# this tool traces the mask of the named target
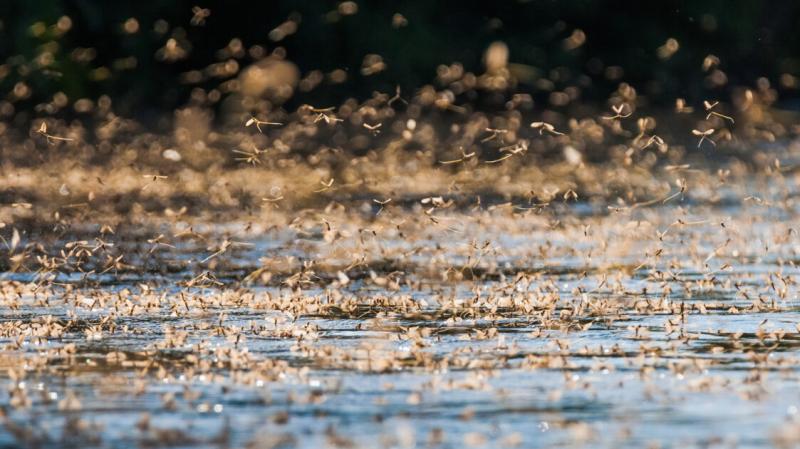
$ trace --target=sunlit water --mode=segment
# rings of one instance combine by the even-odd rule
[[[31,285],[42,277],[23,269],[4,274],[2,380],[0,400],[6,415],[0,436],[0,447],[617,447],[759,447],[797,444],[800,406],[797,266],[800,238],[794,228],[799,214],[791,196],[769,203],[769,191],[756,199],[728,196],[711,201],[690,197],[642,208],[614,210],[603,204],[555,205],[539,210],[513,204],[476,211],[449,209],[432,212],[434,221],[418,210],[396,208],[348,221],[332,212],[310,227],[247,228],[245,222],[206,227],[203,234],[237,242],[218,255],[207,241],[187,239],[174,248],[111,238],[127,251],[129,264],[141,267],[171,266],[170,271],[124,269],[86,275],[62,270],[52,287],[35,291]],[[44,316],[64,328],[58,336],[45,333]],[[264,265],[272,275],[243,279]]]

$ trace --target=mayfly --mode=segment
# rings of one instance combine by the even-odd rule
[[[440,161],[440,164],[445,165],[455,164],[459,163],[464,162],[474,157],[476,154],[475,152],[467,153],[464,150],[462,146],[461,151],[462,157],[459,159],[444,161]]]
[[[148,183],[144,186],[143,186],[141,190],[144,191],[149,188],[152,184],[160,180],[163,180],[168,178],[167,176],[163,175],[143,175],[142,177],[146,179],[151,178],[151,182]]]
[[[365,122],[362,126],[371,132],[372,135],[374,136],[380,133],[381,132],[380,128],[382,127],[382,123],[379,123],[375,125],[370,125],[366,123]]]
[[[690,113],[694,111],[694,108],[691,107],[686,105],[686,101],[682,98],[677,98],[675,102],[675,112],[680,113]]]
[[[555,128],[552,124],[544,122],[533,122],[530,126],[535,129],[539,129],[539,134],[541,135],[545,132],[555,135],[560,136],[564,134],[555,130]]]
[[[242,155],[241,157],[236,157],[235,160],[243,162],[254,165],[261,164],[260,155],[267,152],[267,150],[260,150],[254,146],[252,152],[250,152],[239,150],[233,150],[233,152]]]
[[[528,149],[528,142],[523,140],[514,145],[509,146],[500,148],[499,152],[507,152],[509,153],[500,158],[495,160],[486,161],[487,164],[499,163],[514,156],[518,154],[524,154]]]
[[[389,198],[388,199],[381,201],[382,200],[373,199],[373,203],[374,202],[381,206],[380,207],[376,214],[376,216],[380,214],[383,210],[386,205],[392,201],[392,200],[393,199]]]
[[[153,245],[148,252],[148,254],[152,254],[154,252],[158,249],[159,245],[162,245],[166,247],[174,249],[175,246],[165,242],[162,240],[166,237],[162,234],[159,234],[158,236],[152,239],[148,239],[147,242]]]
[[[328,182],[320,181],[320,184],[324,187],[320,188],[322,189],[314,190],[315,193],[317,193],[323,192],[331,188],[335,180],[334,178],[331,178]]]
[[[407,105],[409,101],[407,101],[401,97],[401,89],[399,85],[396,86],[396,91],[395,96],[388,100],[387,105],[390,106],[396,101],[400,101],[405,104]]]
[[[262,125],[281,126],[283,125],[283,123],[275,122],[263,121],[258,119],[254,117],[252,117],[245,123],[245,127],[249,127],[255,125],[259,132],[263,133],[263,130],[261,128]]]
[[[643,146],[642,145],[642,149],[645,149],[649,147],[654,144],[658,147],[661,152],[662,150],[662,152],[666,150],[667,146],[665,142],[662,138],[657,135],[653,135],[648,139],[647,143]]]
[[[334,107],[322,108],[316,108],[309,105],[305,105],[305,108],[313,113],[317,114],[314,120],[314,123],[317,123],[321,121],[325,121],[328,125],[343,121],[343,120],[336,117],[332,112],[335,108]]]
[[[48,143],[53,143],[53,141],[71,141],[75,139],[70,138],[60,137],[52,135],[47,133],[47,124],[43,121],[40,126],[37,132],[42,135],[47,139]]]
[[[716,56],[712,54],[708,54],[704,59],[702,66],[703,71],[706,72],[719,65],[721,60]]]
[[[508,132],[508,130],[503,129],[499,129],[487,128],[484,130],[492,134],[480,141],[483,143],[496,139],[500,138],[500,137]]]
[[[692,134],[696,136],[700,137],[697,147],[700,148],[704,140],[708,140],[712,145],[716,146],[716,144],[709,136],[713,134],[715,130],[712,128],[705,131],[702,131],[695,129],[692,130]]]
[[[720,103],[718,101],[711,104],[708,100],[703,102],[705,108],[708,113],[705,120],[707,120],[712,116],[716,116],[729,121],[733,124],[735,123],[734,119],[731,117],[717,112],[712,110],[715,107]]]
[[[608,120],[612,120],[626,118],[632,115],[632,113],[630,110],[627,114],[623,113],[626,105],[625,103],[618,105],[612,105],[611,107],[615,115],[611,116],[604,116],[601,118]]]
[[[216,250],[210,255],[204,259],[199,262],[205,263],[214,258],[223,254],[229,249],[234,246],[252,246],[252,244],[243,242],[238,242],[230,240],[226,238],[218,247],[208,247],[209,250]]]
[[[640,145],[641,141],[648,137],[646,134],[648,127],[652,122],[649,118],[641,118],[636,122],[639,129],[639,133],[633,141],[634,145]],[[666,151],[667,146],[662,138],[656,135],[652,135],[647,140],[645,144],[639,148],[643,150],[655,144],[659,150],[663,152]]]

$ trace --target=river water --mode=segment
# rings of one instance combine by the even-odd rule
[[[0,318],[3,426],[0,430],[0,447],[365,447],[631,447],[792,447],[800,441],[800,334],[798,330],[798,210],[792,181],[690,192],[665,201],[633,207],[611,202],[557,202],[543,207],[521,201],[426,210],[431,205],[355,205],[348,209],[307,212],[275,224],[239,221],[215,224],[172,223],[148,225],[145,231],[104,235],[105,248],[93,239],[96,233],[46,238],[44,253],[56,257],[79,246],[90,252],[67,254],[68,263],[47,270],[32,262],[2,275]],[[23,235],[19,247],[32,248],[38,237]],[[109,264],[119,253],[122,264]]]

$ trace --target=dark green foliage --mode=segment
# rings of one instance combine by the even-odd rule
[[[109,95],[120,112],[145,118],[167,112],[186,101],[192,86],[179,83],[181,73],[219,61],[215,54],[233,38],[241,38],[246,49],[259,43],[269,52],[281,45],[302,71],[345,69],[349,74],[348,82],[297,96],[291,101],[333,104],[348,96],[367,97],[375,90],[390,91],[398,84],[412,89],[434,80],[437,65],[460,61],[467,70],[480,72],[482,52],[491,41],[502,40],[510,46],[511,62],[532,66],[540,76],[549,77],[557,69],[556,89],[581,84],[584,100],[603,100],[620,80],[606,80],[602,68],[612,65],[624,68],[623,80],[631,83],[652,102],[670,104],[677,95],[697,100],[705,97],[704,74],[700,67],[706,54],[717,54],[731,85],[750,85],[762,75],[776,82],[782,73],[797,74],[800,64],[796,58],[800,45],[795,29],[800,3],[792,1],[724,0],[644,2],[614,1],[469,1],[359,2],[356,15],[336,16],[337,2],[317,0],[272,1],[151,0],[143,3],[93,0],[7,0],[0,3],[0,63],[9,71],[0,81],[0,92],[7,93],[22,79],[32,88],[33,95],[16,107],[20,110],[50,99],[55,92],[62,91],[71,99]],[[158,61],[154,54],[174,34],[184,35],[193,48],[186,59],[170,63]],[[49,70],[29,69],[41,46],[55,40],[59,45]],[[302,19],[296,33],[279,42],[269,41],[268,32],[292,16]],[[363,58],[368,53],[380,54],[389,68],[368,78],[358,73]],[[577,28],[586,32],[587,43],[574,51],[563,50],[562,41]],[[655,50],[671,37],[679,41],[681,49],[670,60],[659,60]],[[212,10],[203,27],[189,25],[195,4]],[[76,48],[94,48],[97,54],[91,61],[77,62],[70,56]],[[60,37],[50,28],[63,16],[71,17],[72,27]],[[125,34],[121,25],[132,16],[140,23],[139,33]],[[120,60],[133,56],[138,61],[134,69],[115,69]],[[400,12],[408,21],[407,27],[392,27],[392,15]],[[48,27],[46,32],[35,37],[30,27],[40,21]],[[94,69],[109,67],[110,77],[98,81]],[[154,32],[154,25],[159,18],[169,24],[165,33]],[[216,79],[200,86],[210,90],[223,80]],[[523,84],[518,89],[535,92],[535,86]],[[242,66],[251,59],[245,55]]]

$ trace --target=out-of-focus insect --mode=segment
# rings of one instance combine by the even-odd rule
[[[712,110],[715,107],[720,103],[718,102],[711,103],[708,101],[704,101],[704,107],[708,113],[706,117],[706,121],[712,116],[716,116],[728,120],[733,124],[735,123],[734,119],[731,117],[717,112]]]
[[[205,25],[206,18],[208,18],[211,14],[211,10],[206,8],[202,8],[199,6],[193,6],[192,11],[193,15],[189,23],[193,26],[200,26]]]
[[[612,120],[626,118],[632,115],[632,113],[630,110],[627,114],[623,113],[626,105],[625,103],[618,105],[612,105],[611,107],[615,114],[616,115],[610,116],[604,116],[601,118],[608,120]]]
[[[263,129],[262,131],[261,127],[263,125],[279,126],[283,125],[282,123],[265,121],[260,120],[254,117],[252,117],[245,123],[245,127],[249,127],[255,125],[259,132],[263,133]]]
[[[702,144],[704,140],[709,141],[712,145],[716,146],[716,144],[709,136],[713,134],[715,130],[712,128],[705,131],[702,131],[695,129],[692,130],[692,134],[696,136],[700,137],[697,147],[699,148]]]
[[[51,134],[48,134],[47,129],[47,124],[43,121],[40,126],[37,132],[42,135],[47,139],[48,143],[53,143],[53,141],[71,141],[75,139],[55,136]]]
[[[375,125],[370,125],[366,123],[365,122],[362,126],[368,130],[370,131],[373,136],[378,134],[381,132],[380,128],[382,127],[382,123],[379,123]]]
[[[560,136],[564,134],[555,130],[555,128],[552,124],[544,122],[533,122],[530,126],[535,129],[539,129],[539,134],[542,135],[545,131],[551,134]]]

